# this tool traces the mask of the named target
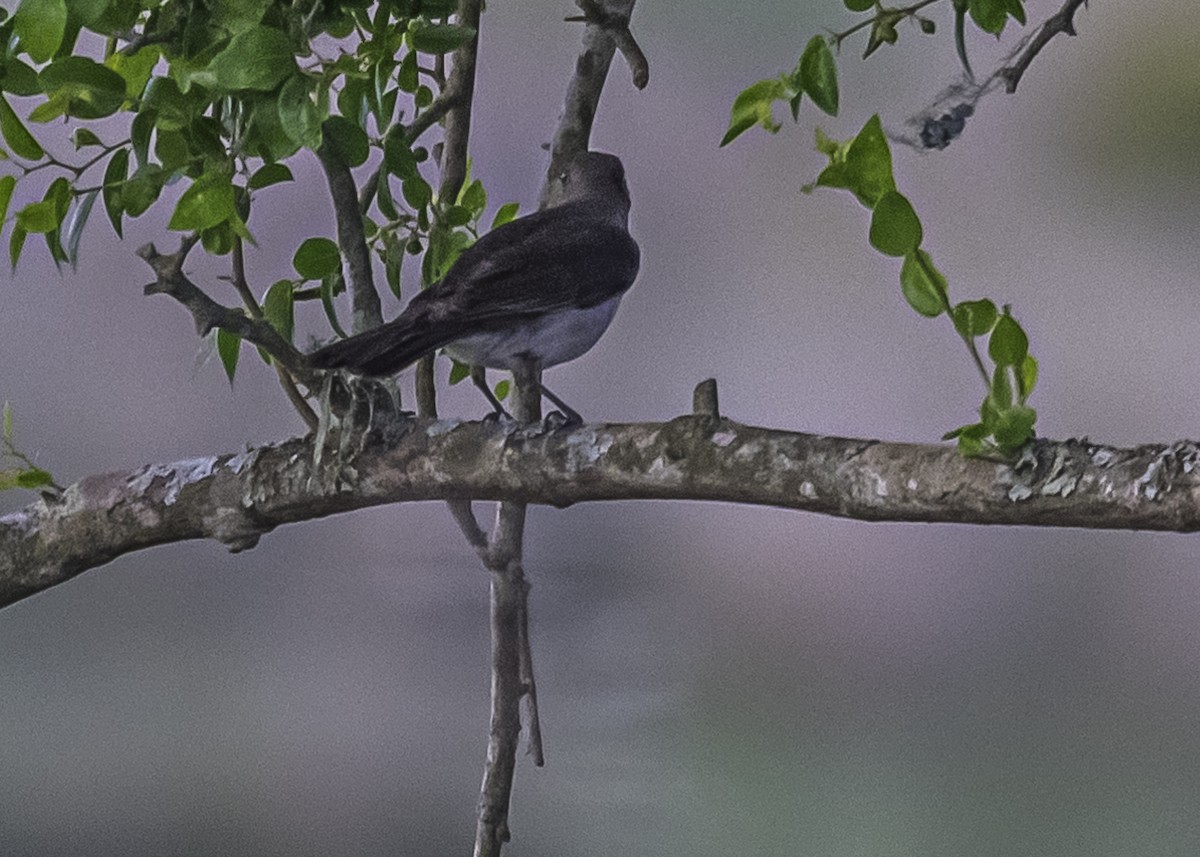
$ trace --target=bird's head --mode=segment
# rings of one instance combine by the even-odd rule
[[[611,154],[599,152],[585,152],[573,158],[559,177],[560,188],[555,204],[559,205],[584,200],[590,204],[611,207],[622,220],[627,217],[630,205],[630,195],[625,179],[625,172],[620,159]]]

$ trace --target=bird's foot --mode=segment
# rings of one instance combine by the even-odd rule
[[[510,413],[502,407],[498,407],[487,414],[482,419],[483,422],[488,424],[493,423],[498,423],[502,421],[515,421]]]

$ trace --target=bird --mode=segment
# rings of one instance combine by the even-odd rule
[[[592,348],[609,326],[623,296],[634,283],[640,267],[640,249],[628,230],[630,197],[621,160],[612,154],[587,150],[571,160],[560,175],[561,191],[557,204],[496,227],[463,251],[442,279],[416,295],[396,319],[315,350],[308,355],[309,365],[322,370],[342,369],[372,378],[392,375],[439,348],[469,366],[515,371],[547,368],[576,359]],[[579,415],[543,386],[541,391],[573,422],[580,422]],[[506,413],[478,371],[471,374],[499,414]]]

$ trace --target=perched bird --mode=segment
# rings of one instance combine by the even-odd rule
[[[527,366],[538,370],[572,360],[589,351],[608,327],[623,295],[632,285],[639,268],[639,247],[627,230],[630,199],[621,160],[607,153],[586,152],[573,159],[561,177],[562,190],[558,204],[495,228],[462,253],[442,280],[416,295],[398,317],[385,324],[318,349],[308,356],[312,366],[322,369],[342,368],[366,376],[386,376],[397,372],[438,348],[470,366],[515,371]],[[580,417],[543,387],[542,392],[574,422]],[[499,413],[504,410],[482,381],[482,372],[472,374]]]

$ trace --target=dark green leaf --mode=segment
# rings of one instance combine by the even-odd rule
[[[121,203],[125,213],[135,218],[141,216],[157,200],[162,188],[165,177],[160,168],[155,165],[148,165],[137,170],[121,189]]]
[[[920,314],[927,317],[935,317],[945,311],[948,302],[947,291],[947,281],[932,263],[932,259],[926,251],[919,249],[906,254],[900,275],[903,295],[911,307]]]
[[[1022,366],[1028,353],[1028,339],[1018,322],[1005,312],[998,320],[989,340],[988,354],[997,365],[1009,366]]]
[[[0,133],[16,155],[24,159],[32,161],[40,160],[44,155],[44,151],[41,146],[26,128],[4,96],[0,94]]]
[[[818,108],[830,115],[836,115],[838,111],[839,97],[835,59],[824,36],[814,36],[809,42],[801,57],[798,67],[800,88],[807,94]]]
[[[40,72],[39,81],[44,91],[49,95],[66,99],[66,112],[72,116],[85,119],[96,119],[108,116],[118,111],[126,99],[126,82],[118,73],[86,57],[78,56],[67,56],[57,59]]]
[[[872,209],[883,194],[896,189],[890,151],[878,114],[870,118],[848,147],[836,147],[831,155],[831,162],[821,173],[817,180],[817,186],[845,188],[851,190],[864,206]]]
[[[123,211],[122,194],[122,188],[127,175],[129,156],[129,149],[118,149],[110,160],[104,174],[102,195],[106,212],[118,237],[122,237],[122,215]]]
[[[1036,410],[1025,406],[1016,405],[1008,409],[998,412],[990,427],[991,433],[1000,449],[1006,452],[1012,452],[1018,449],[1033,437],[1033,428],[1036,422]]]
[[[213,227],[236,216],[234,192],[229,175],[221,172],[210,172],[195,181],[180,198],[168,225],[168,229],[180,231],[198,231]]]
[[[444,54],[455,50],[469,42],[475,37],[476,31],[472,28],[455,24],[431,24],[413,29],[411,33],[414,48],[422,53],[433,54]]]
[[[132,149],[138,168],[143,168],[149,164],[149,150],[150,140],[154,127],[156,115],[154,111],[143,110],[135,116],[131,124],[130,134]]]
[[[9,255],[11,267],[14,271],[17,266],[20,254],[25,243],[27,236],[26,230],[16,223],[10,236],[9,247]]]
[[[53,479],[50,473],[40,468],[32,468],[21,471],[17,476],[16,481],[18,487],[29,489],[34,489],[53,484]]]
[[[265,164],[252,175],[247,183],[247,187],[256,190],[265,188],[275,184],[293,181],[294,177],[291,171],[285,164],[279,163]]]
[[[344,283],[341,273],[337,272],[322,279],[321,286],[321,299],[323,308],[332,328],[339,337],[346,338],[347,334],[339,323],[333,301],[334,295],[344,290]]]
[[[991,331],[995,325],[998,317],[998,311],[994,303],[986,298],[981,300],[962,302],[956,305],[952,312],[952,319],[956,329],[961,336],[970,338],[984,335]]]
[[[13,31],[20,41],[20,47],[37,63],[47,62],[55,53],[63,41],[68,16],[66,0],[22,0],[14,15],[13,22]]]
[[[448,225],[454,227],[463,226],[470,222],[472,218],[472,212],[462,205],[456,205],[448,208],[443,215],[443,221]]]
[[[293,259],[293,267],[302,278],[310,280],[321,279],[341,270],[341,258],[338,246],[331,239],[320,237],[305,239],[295,253]]]
[[[402,265],[405,254],[402,245],[395,236],[388,236],[385,245],[384,259],[385,271],[385,278],[389,288],[397,299],[401,299],[401,279]]]
[[[429,205],[432,199],[432,187],[418,174],[414,174],[405,178],[402,183],[402,193],[409,205],[415,209],[422,209]]]
[[[280,30],[264,25],[236,34],[228,46],[213,58],[208,67],[214,77],[217,86],[227,91],[246,90],[271,91],[296,71],[295,60],[287,34]]]
[[[872,8],[875,4],[876,0],[844,0],[845,7],[853,12],[863,12]]]
[[[369,141],[366,134],[361,127],[341,116],[330,116],[322,125],[325,143],[329,145],[346,166],[353,167],[361,166],[369,157]]]
[[[263,316],[280,334],[288,342],[292,341],[294,333],[294,283],[290,280],[278,280],[270,287],[262,303]]]
[[[314,149],[321,144],[321,124],[324,118],[320,109],[312,99],[309,79],[302,75],[294,75],[282,87],[278,97],[278,109],[280,125],[289,138],[299,145]]]
[[[8,210],[16,184],[16,177],[8,174],[0,178],[0,230],[2,230],[5,221],[7,217]]]
[[[502,205],[498,210],[492,222],[491,228],[494,229],[515,219],[519,210],[519,204],[515,202],[510,202]]]
[[[77,151],[86,147],[96,146],[101,147],[104,145],[102,141],[94,132],[87,128],[83,127],[78,127],[72,133],[72,141]]]
[[[869,236],[870,244],[885,255],[902,256],[917,250],[923,238],[922,226],[910,202],[899,192],[892,190],[884,193],[873,208]]]
[[[216,349],[230,384],[233,383],[241,350],[241,337],[219,327],[216,331]]]
[[[397,74],[397,83],[401,90],[408,93],[414,93],[419,85],[417,58],[417,51],[410,51],[405,54],[400,64]]]
[[[470,211],[473,219],[481,214],[487,204],[487,194],[483,184],[479,179],[475,179],[463,187],[459,194],[458,203]]]
[[[453,358],[451,368],[449,375],[449,385],[455,385],[470,376],[470,366]]]
[[[403,179],[416,174],[417,170],[417,161],[406,138],[403,126],[397,124],[390,128],[384,139],[384,160],[388,170],[393,174]]]
[[[0,89],[18,96],[34,96],[41,93],[37,72],[30,66],[13,56],[0,60]]]

